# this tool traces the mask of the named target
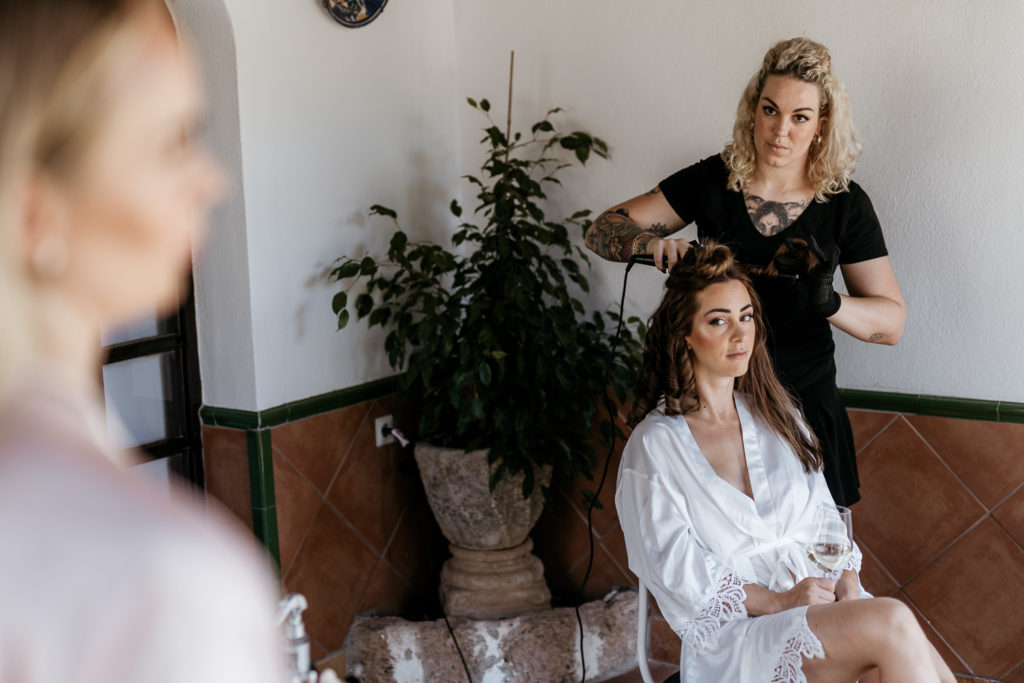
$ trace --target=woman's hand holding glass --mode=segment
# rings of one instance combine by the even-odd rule
[[[836,601],[836,582],[830,579],[815,577],[808,577],[798,582],[792,589],[778,594],[779,611],[798,607],[832,603]]]
[[[807,548],[809,557],[822,569],[829,572],[843,571],[852,553],[852,517],[849,509],[829,503],[820,503],[816,511],[814,525],[816,530],[814,538]]]
[[[827,503],[822,503],[817,507],[815,519],[816,536],[808,546],[808,555],[820,567],[836,578],[835,596],[837,601],[856,599],[860,597],[859,582],[856,572],[846,568],[853,550],[852,513],[848,508]]]

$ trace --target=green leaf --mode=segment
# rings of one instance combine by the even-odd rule
[[[535,481],[533,469],[532,467],[528,466],[524,470],[524,478],[522,486],[522,494],[524,499],[528,498],[532,493],[535,486]]]
[[[495,126],[485,129],[493,147],[498,148],[503,148],[507,146],[507,142],[504,134],[500,129]],[[492,170],[496,175],[500,175],[504,173],[503,163],[502,165],[496,165]]]
[[[385,326],[390,318],[390,310],[387,308],[381,307],[373,310],[370,314],[368,325],[372,326],[376,325]]]
[[[603,510],[603,505],[594,493],[594,492],[588,489],[584,489],[582,493],[584,509],[589,511],[591,508],[595,508],[599,510]]]
[[[337,293],[332,300],[332,309],[335,314],[339,314],[346,306],[347,302],[347,293],[343,291]]]
[[[503,462],[496,467],[489,480],[489,490],[492,492],[499,481],[504,477],[507,472],[507,468]]]
[[[351,277],[356,275],[359,273],[360,267],[359,263],[355,261],[349,261],[333,271],[334,273],[335,279],[339,280]]]
[[[533,127],[534,146],[522,131],[509,134],[490,118],[484,123],[480,169],[464,178],[477,188],[464,195],[472,198],[472,207],[450,199],[448,208],[459,224],[444,246],[427,241],[413,241],[396,225],[386,257],[337,259],[329,273],[346,285],[331,292],[340,328],[357,315],[385,328],[384,352],[398,379],[398,389],[421,404],[418,436],[442,446],[462,449],[489,447],[496,481],[511,474],[536,472],[535,466],[554,465],[572,476],[580,474],[592,480],[599,434],[614,437],[622,432],[614,422],[602,428],[603,396],[613,393],[626,406],[633,397],[623,398],[640,368],[643,347],[631,336],[638,324],[630,322],[613,352],[607,314],[595,324],[580,297],[589,264],[576,232],[593,218],[585,209],[558,221],[548,221],[544,214],[565,199],[559,190],[559,173],[608,150],[604,142],[581,130],[564,136],[558,133],[553,110]],[[466,97],[468,104],[490,116],[491,102]],[[397,212],[376,204],[370,212],[397,220]],[[364,289],[351,289],[348,284],[366,274]],[[524,489],[545,488],[524,474]],[[593,371],[595,365],[612,365],[609,373]],[[340,289],[348,289],[352,298],[336,296]],[[463,246],[457,254],[447,251],[454,244]]]
[[[399,230],[392,237],[389,247],[389,254],[393,259],[399,254],[404,253],[408,240],[408,239],[405,233]]]
[[[377,204],[371,206],[369,211],[370,215],[378,215],[387,216],[397,220],[397,213],[391,209],[387,207]]]
[[[358,319],[361,319],[370,313],[373,307],[373,299],[370,295],[363,293],[356,298],[355,307]]]

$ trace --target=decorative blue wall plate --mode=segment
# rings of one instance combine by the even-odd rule
[[[382,11],[388,0],[322,0],[323,6],[337,22],[347,27],[356,28],[367,25],[375,19]]]

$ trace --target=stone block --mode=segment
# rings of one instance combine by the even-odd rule
[[[482,683],[579,681],[581,672],[579,627],[573,607],[538,611],[503,620],[485,621],[456,618],[448,619],[474,680]],[[423,681],[457,682],[465,680],[465,672],[444,620],[414,622],[395,617],[366,617],[357,618],[350,629],[344,647],[349,675],[365,683],[409,683]],[[586,681],[603,681],[636,668],[637,593],[629,590],[609,594],[605,599],[584,604],[579,608],[584,631],[583,648],[586,655]]]

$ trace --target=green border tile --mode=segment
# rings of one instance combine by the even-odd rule
[[[994,421],[1024,423],[1024,403],[927,395],[904,394],[893,392],[883,392],[849,389],[839,389],[847,407],[855,409],[864,409],[974,420]]]
[[[936,396],[920,396],[920,402],[919,413],[925,415],[977,420],[999,421],[998,401]]]
[[[203,425],[246,430],[247,447],[254,535],[265,547],[276,570],[280,573],[280,555],[273,473],[272,444],[270,428],[308,417],[392,394],[396,388],[396,377],[389,377],[356,386],[296,401],[260,411],[250,411],[204,405],[199,412]]]
[[[259,427],[259,416],[257,412],[210,406],[203,406],[200,410],[200,418],[203,425],[242,429],[254,429]]]
[[[288,417],[290,404],[283,405],[267,409],[259,412],[259,422],[261,428],[276,426],[283,424],[290,421]]]
[[[254,534],[263,544],[271,560],[272,565],[279,576],[281,571],[280,560],[280,554],[278,537],[276,505],[264,508],[253,510],[253,528]]]
[[[276,566],[280,569],[280,558],[273,473],[273,466],[271,436],[269,429],[248,430],[246,434],[250,481],[250,485],[254,532],[256,536],[264,545],[274,560]]]
[[[352,387],[295,401],[260,411],[249,411],[211,406],[203,406],[200,411],[201,422],[205,425],[251,430],[277,426],[308,417],[392,394],[396,390],[397,378],[393,376],[373,381]]]
[[[395,392],[397,384],[397,377],[389,377],[345,389],[316,396],[286,404],[288,408],[287,421],[289,422],[374,399],[383,397]],[[273,426],[268,421],[267,426]]]
[[[892,392],[871,391],[850,389],[841,389],[840,391],[847,408],[864,409],[892,412],[911,413],[919,413],[919,396],[915,394],[907,394]]]
[[[1024,423],[1024,403],[1018,403],[1003,401],[999,403],[998,413],[999,412],[999,421],[1005,422]]]

